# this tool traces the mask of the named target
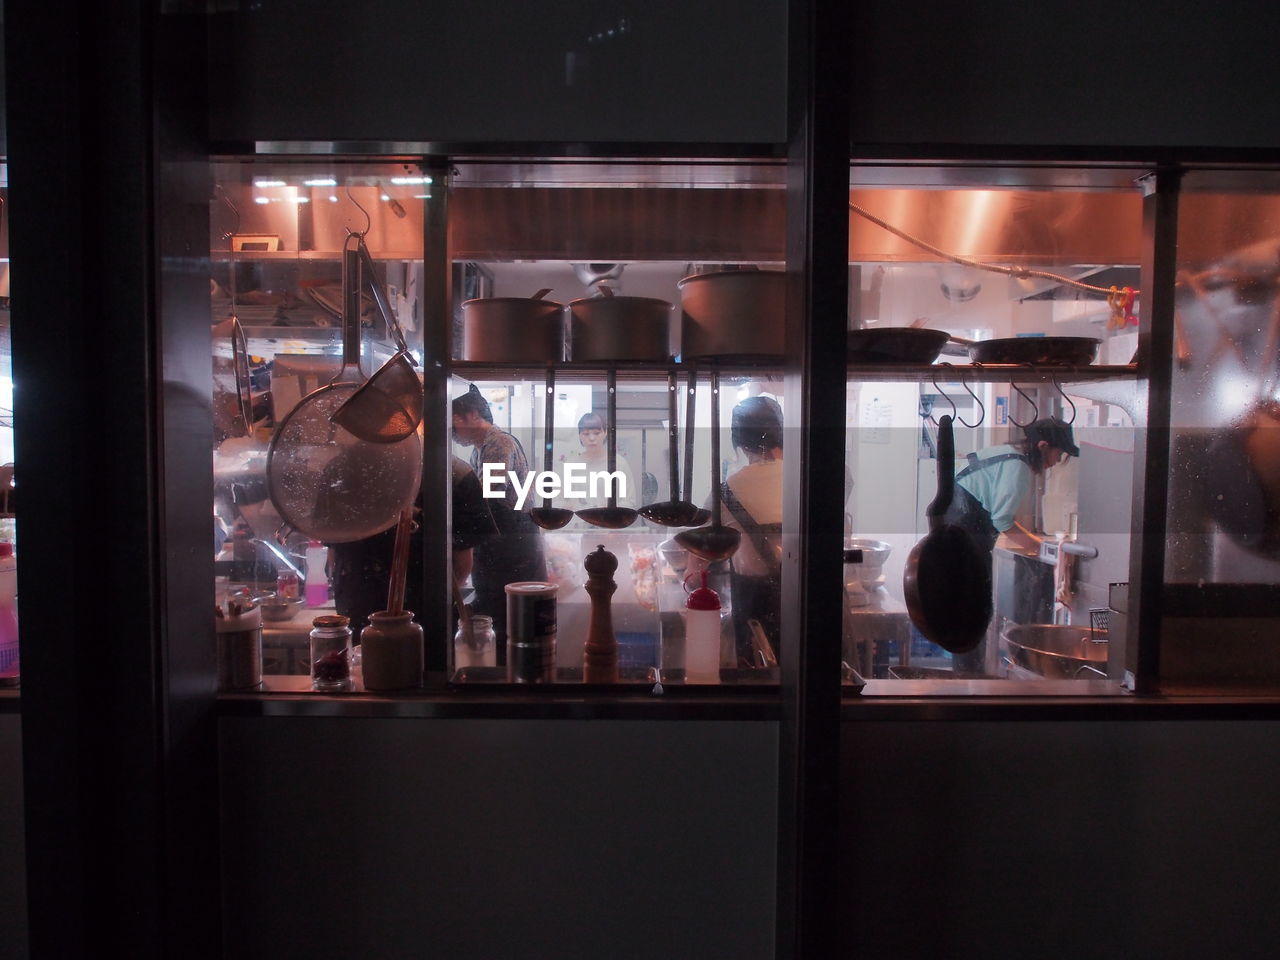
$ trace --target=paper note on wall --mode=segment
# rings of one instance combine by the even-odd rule
[[[859,426],[859,439],[863,443],[889,444],[891,436],[890,432],[893,408],[891,403],[873,398],[862,405]]]

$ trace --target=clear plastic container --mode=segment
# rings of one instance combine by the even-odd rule
[[[305,596],[308,607],[319,607],[327,605],[329,601],[329,584],[325,569],[328,550],[318,541],[313,540],[308,545],[306,552],[306,561],[307,565],[305,589]]]
[[[692,684],[714,684],[720,682],[721,648],[721,606],[718,594],[707,586],[707,571],[701,572],[702,586],[690,593],[686,605],[685,672],[685,682]]]

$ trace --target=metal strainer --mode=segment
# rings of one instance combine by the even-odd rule
[[[395,442],[375,442],[359,438],[331,417],[356,393],[365,379],[359,367],[359,305],[361,265],[358,250],[349,243],[343,254],[343,367],[329,384],[305,396],[280,424],[268,450],[267,470],[268,490],[272,502],[287,525],[315,539],[330,543],[359,541],[391,527],[416,498],[422,463],[422,442],[416,429]]]

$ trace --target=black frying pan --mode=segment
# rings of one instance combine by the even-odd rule
[[[922,328],[898,327],[853,329],[847,333],[848,362],[853,363],[909,363],[932,364],[948,340],[948,334],[944,331]]]
[[[1051,364],[1081,366],[1092,364],[1096,356],[1100,341],[1094,338],[1046,336],[1042,337],[1015,337],[969,342],[967,348],[971,361],[979,363],[1024,364]]]
[[[910,620],[926,638],[954,654],[974,650],[984,637],[993,612],[992,600],[991,555],[983,550],[964,528],[946,521],[945,516],[954,496],[955,457],[952,418],[944,415],[939,421],[937,474],[939,490],[926,511],[930,529],[926,537],[914,546],[907,559],[903,583]]]

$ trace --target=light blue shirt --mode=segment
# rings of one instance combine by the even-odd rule
[[[1010,459],[974,470],[966,477],[957,480],[957,484],[974,496],[990,515],[992,523],[997,531],[1004,532],[1013,526],[1017,514],[1031,488],[1032,470],[1024,460]],[[1005,444],[984,449],[976,453],[980,462],[1005,454],[1022,454],[1021,449]],[[966,458],[957,461],[957,474],[971,465]]]

